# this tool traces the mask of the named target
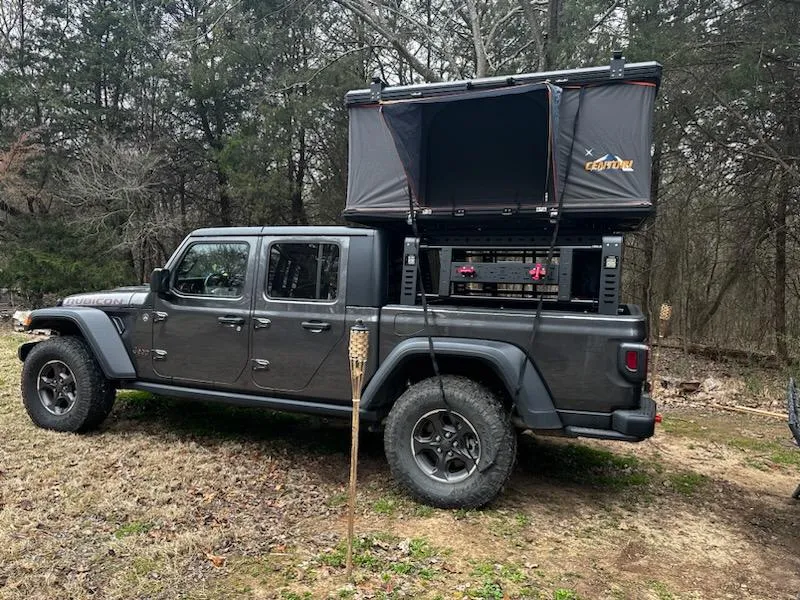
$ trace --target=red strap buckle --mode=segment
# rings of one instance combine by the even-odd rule
[[[476,275],[476,271],[474,267],[469,265],[465,265],[457,268],[457,273],[464,277],[472,277]]]
[[[540,263],[536,263],[535,267],[529,270],[529,274],[534,281],[538,281],[546,276],[547,272],[545,268]]]

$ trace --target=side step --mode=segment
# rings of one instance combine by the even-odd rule
[[[567,435],[571,437],[580,437],[598,439],[623,441],[632,442],[641,441],[643,439],[621,433],[616,431],[574,426],[567,426],[564,430]]]
[[[349,418],[352,413],[352,403],[338,404],[262,396],[217,390],[211,390],[140,381],[124,381],[121,385],[121,389],[132,389],[149,392],[160,396],[203,401],[218,402],[248,407],[265,408],[273,410],[309,414],[319,416]],[[369,422],[376,421],[378,416],[374,413],[367,411],[360,411],[361,418]]]

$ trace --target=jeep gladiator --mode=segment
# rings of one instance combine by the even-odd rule
[[[535,301],[474,300],[430,294],[427,304],[402,302],[399,272],[403,264],[411,264],[401,239],[384,230],[349,227],[246,227],[201,229],[189,234],[163,268],[154,271],[150,287],[131,287],[67,297],[56,306],[32,311],[26,328],[51,330],[50,339],[21,344],[23,402],[37,426],[62,431],[84,431],[97,427],[111,411],[116,389],[142,390],[162,396],[222,402],[331,417],[349,417],[352,409],[347,349],[349,328],[360,321],[369,329],[371,341],[360,416],[375,429],[383,429],[386,454],[393,476],[417,499],[440,507],[478,507],[498,495],[516,460],[516,432],[635,441],[652,436],[657,412],[647,392],[647,322],[638,307],[621,304],[612,315],[555,303],[537,311]]]

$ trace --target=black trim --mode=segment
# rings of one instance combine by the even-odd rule
[[[219,402],[241,406],[264,408],[280,411],[334,417],[349,418],[352,413],[352,404],[338,404],[262,396],[224,391],[193,388],[141,381],[125,382],[122,388],[143,391],[162,396],[193,400]],[[366,410],[360,410],[360,417],[367,421],[375,421],[379,418],[374,412]]]
[[[608,440],[623,441],[631,442],[642,441],[642,438],[638,438],[610,430],[597,429],[573,426],[569,426],[565,428],[565,432],[568,436]]]
[[[28,329],[48,329],[59,331],[59,323],[69,322],[75,326],[89,345],[105,376],[110,380],[123,379],[134,379],[136,375],[135,369],[124,344],[116,328],[107,314],[98,308],[64,306],[60,307],[38,309],[31,312],[31,322]]]
[[[432,342],[436,358],[452,356],[482,360],[491,368],[504,384],[508,393],[513,393],[517,380],[520,360],[525,358],[524,352],[518,347],[510,343],[468,338],[446,338],[433,337]],[[387,388],[391,388],[392,376],[402,370],[402,366],[408,359],[430,355],[430,347],[428,339],[424,337],[407,338],[398,344],[382,362],[378,370],[368,383],[362,396],[362,409],[380,411],[394,398],[386,398]],[[561,429],[563,424],[554,406],[550,392],[532,361],[526,370],[515,408],[526,426],[532,429]]]

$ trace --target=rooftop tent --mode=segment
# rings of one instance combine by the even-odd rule
[[[346,97],[350,120],[348,194],[344,217],[353,222],[376,224],[389,221],[405,222],[412,208],[421,219],[446,220],[474,216],[473,224],[489,225],[495,216],[518,215],[520,227],[560,206],[573,229],[595,224],[613,229],[634,228],[653,211],[650,196],[650,155],[654,101],[661,74],[661,65],[651,62],[465,81],[378,88],[349,92]]]
[[[544,204],[549,190],[555,182],[554,148],[560,88],[543,83],[513,86],[427,98],[392,101],[377,105],[353,108],[350,112],[350,172],[346,216],[374,218],[407,215],[412,206],[424,215],[452,215],[460,212],[500,214],[505,210],[518,211],[532,210]]]

